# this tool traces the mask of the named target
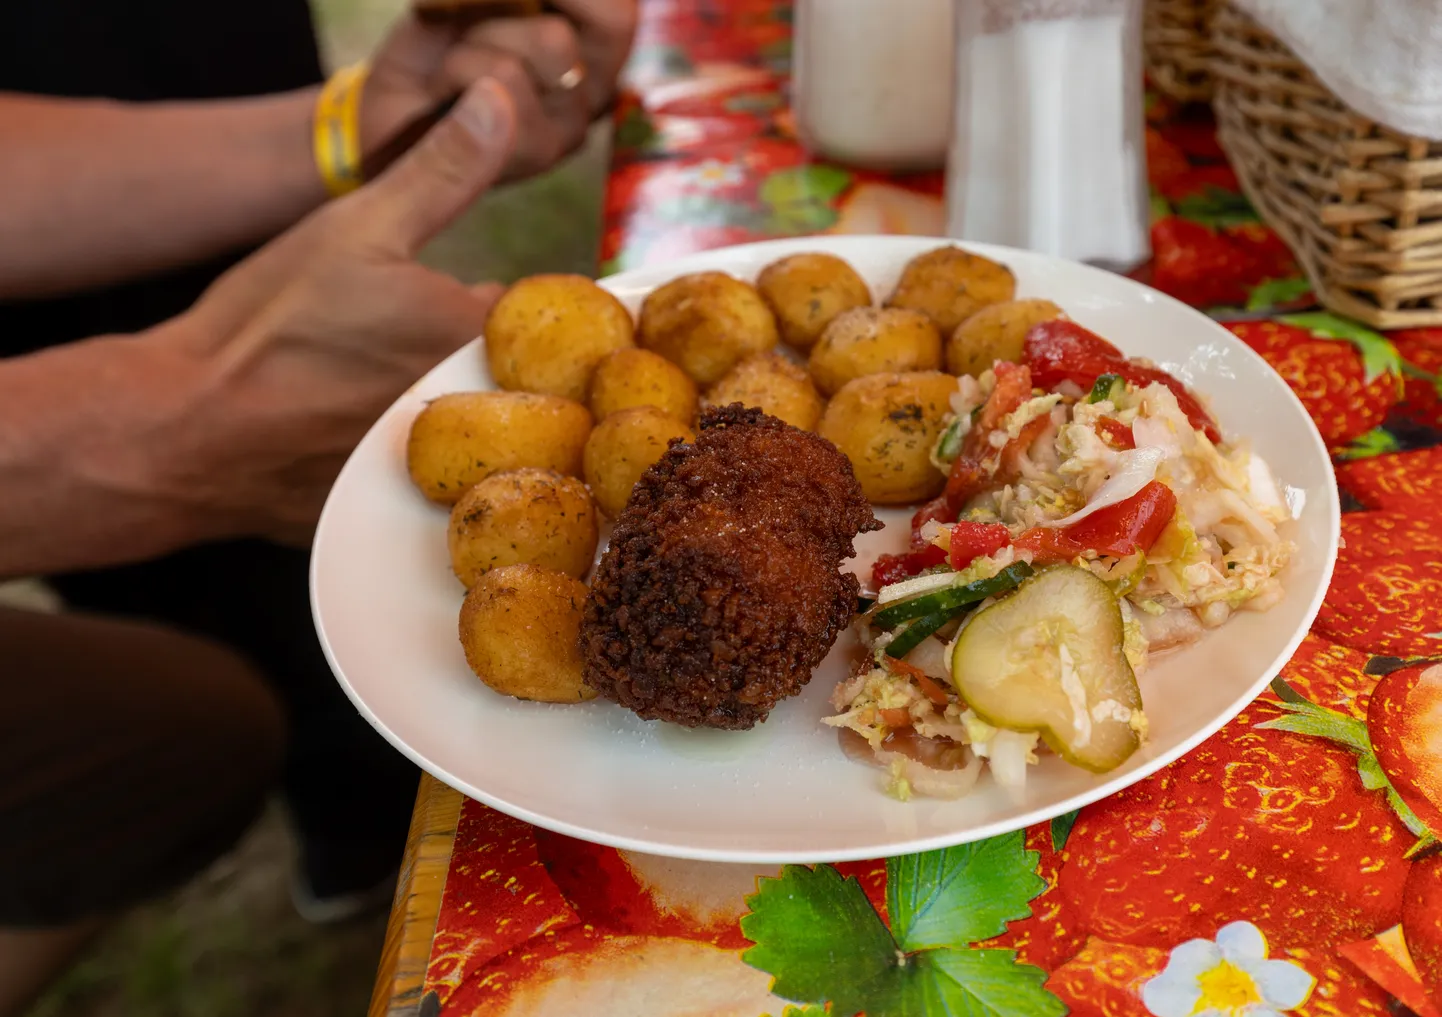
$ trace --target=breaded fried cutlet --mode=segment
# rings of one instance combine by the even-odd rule
[[[695,444],[675,444],[641,477],[615,527],[586,602],[581,638],[586,684],[643,717],[694,727],[746,729],[765,719],[777,702],[799,692],[856,610],[857,578],[839,571],[843,559],[854,556],[853,537],[879,527],[845,456],[826,440],[739,404],[705,410]]]

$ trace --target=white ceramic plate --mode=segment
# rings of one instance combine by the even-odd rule
[[[639,718],[608,702],[561,706],[521,702],[493,693],[471,675],[457,641],[457,617],[463,591],[448,569],[445,511],[427,503],[408,481],[403,452],[410,423],[426,400],[450,391],[492,388],[477,342],[443,362],[381,417],[345,466],[325,507],[314,546],[311,581],[315,624],[335,673],[358,709],[390,742],[433,775],[476,799],[541,827],[619,848],[697,859],[770,863],[840,861],[926,850],[992,836],[1061,814],[1129,785],[1199,744],[1253,699],[1294,652],[1318,610],[1331,573],[1338,540],[1338,499],[1327,452],[1303,407],[1265,362],[1213,321],[1167,296],[1103,271],[1026,251],[966,245],[1012,267],[1021,297],[1046,297],[1132,355],[1150,356],[1208,397],[1227,436],[1248,436],[1273,467],[1298,515],[1290,534],[1300,550],[1285,576],[1286,598],[1266,614],[1242,613],[1194,646],[1160,661],[1141,678],[1151,739],[1122,769],[1097,777],[1049,756],[1031,772],[1025,794],[1014,798],[985,776],[972,795],[957,801],[895,801],[882,793],[882,772],[844,758],[833,731],[820,725],[832,687],[845,674],[844,645],[833,651],[800,697],[784,702],[752,733],[696,733]],[[602,283],[635,311],[646,293],[677,274],[720,269],[750,280],[771,260],[798,251],[823,250],[847,259],[883,297],[909,258],[947,241],[906,237],[826,237],[771,242],[718,250],[611,277]],[[907,543],[906,512],[888,512],[886,529],[859,540],[860,562]]]

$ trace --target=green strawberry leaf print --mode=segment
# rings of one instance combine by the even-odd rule
[[[953,1017],[1002,1017],[1013,1014],[1062,1017],[1068,1008],[1044,987],[1046,976],[1041,969],[1017,963],[1014,951],[970,948],[969,944],[1001,933],[1009,920],[1030,915],[1029,901],[1046,889],[1035,871],[1038,855],[1024,850],[1024,833],[1018,832],[977,844],[888,860],[887,902],[894,929],[888,930],[854,878],[842,879],[832,866],[785,866],[777,879],[760,878],[757,893],[746,899],[751,912],[741,919],[742,933],[756,944],[742,956],[747,963],[772,975],[774,994],[818,1008],[828,1003],[831,1017],[909,1017],[919,1014]]]
[[[1334,453],[1338,458],[1349,461],[1368,458],[1399,452],[1401,447],[1397,440],[1389,431],[1379,427],[1356,438],[1346,446],[1339,449],[1334,449]]]
[[[1039,854],[1024,850],[1024,832],[1019,831],[982,841],[927,853],[902,856],[888,860],[887,903],[894,938],[906,952],[944,947],[965,949],[968,944],[1003,934],[1007,922],[1031,916],[1029,902],[1045,890],[1046,882],[1035,873]]]
[[[812,164],[774,171],[761,183],[757,196],[768,211],[767,233],[793,235],[816,233],[829,228],[839,218],[834,203],[852,182],[852,176],[848,171],[822,164]]]
[[[1279,705],[1287,714],[1255,725],[1259,729],[1277,730],[1310,737],[1318,737],[1348,749],[1358,756],[1357,770],[1363,786],[1368,790],[1384,792],[1386,800],[1399,819],[1420,840],[1407,852],[1410,858],[1435,842],[1427,828],[1395,790],[1374,753],[1369,732],[1363,721],[1314,704],[1301,695],[1281,677],[1272,680],[1271,689],[1282,701]]]
[[[1217,230],[1232,226],[1246,225],[1260,222],[1260,218],[1251,204],[1244,195],[1213,186],[1206,189],[1203,193],[1188,195],[1175,203],[1175,212],[1182,218]]]
[[[1256,312],[1293,303],[1312,292],[1310,283],[1304,278],[1295,278],[1267,280],[1254,287],[1249,295],[1246,307],[1248,311]]]
[[[1394,345],[1380,334],[1358,323],[1325,311],[1283,316],[1277,319],[1281,323],[1306,330],[1318,338],[1347,341],[1354,345],[1362,355],[1366,381],[1369,383],[1386,371],[1401,379],[1403,371],[1401,358]]]
[[[778,1017],[828,1017],[828,1012],[825,1007],[812,1004],[807,1004],[799,1007],[787,1005]],[[768,1013],[760,1017],[773,1017]]]
[[[1073,827],[1079,815],[1079,810],[1075,810],[1053,818],[1050,824],[1050,832],[1053,850],[1059,852],[1064,848]]]

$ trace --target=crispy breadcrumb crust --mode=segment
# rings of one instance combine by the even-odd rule
[[[855,612],[858,582],[838,567],[853,554],[856,535],[879,527],[846,458],[828,441],[737,403],[703,412],[695,444],[674,443],[639,481],[616,525],[586,601],[580,639],[587,685],[646,719],[662,719],[690,727],[746,729],[765,719],[777,702],[799,692]]]

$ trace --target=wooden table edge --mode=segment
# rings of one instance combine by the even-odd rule
[[[379,965],[377,977],[367,1017],[415,1017],[419,1010],[424,982],[456,834],[457,824],[464,796],[428,774],[422,775]]]

